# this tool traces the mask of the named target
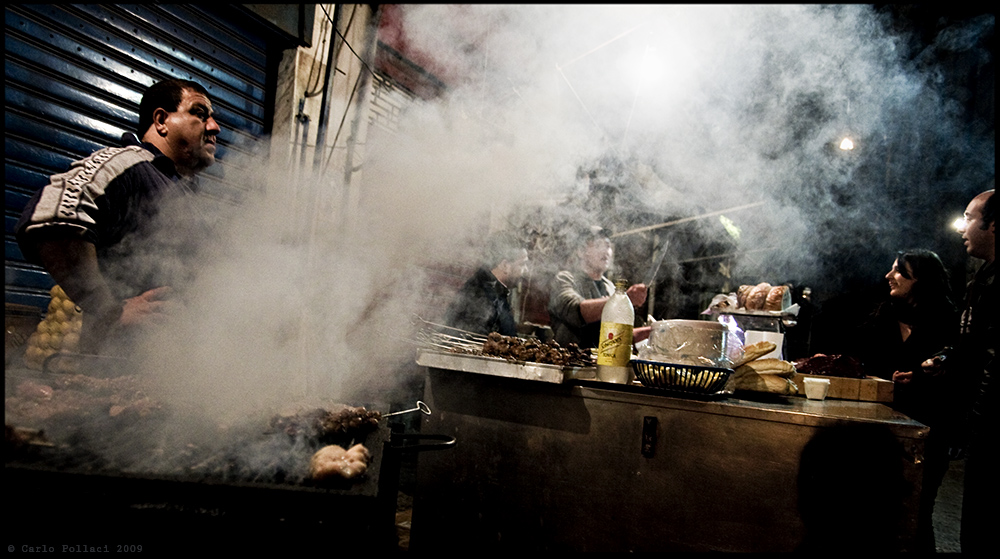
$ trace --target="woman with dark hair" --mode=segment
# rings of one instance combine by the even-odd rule
[[[894,408],[931,428],[925,447],[923,481],[917,531],[917,551],[935,552],[932,516],[934,501],[948,467],[950,449],[956,445],[962,415],[959,386],[956,380],[945,374],[933,375],[926,373],[921,366],[922,362],[952,345],[957,333],[958,312],[951,298],[948,274],[939,257],[930,250],[910,250],[899,252],[891,270],[886,274],[889,290],[889,299],[878,306],[863,327],[862,338],[865,349],[861,357],[868,375],[894,380]]]

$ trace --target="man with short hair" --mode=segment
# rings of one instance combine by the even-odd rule
[[[560,271],[556,276],[550,295],[548,308],[555,341],[564,346],[572,343],[581,348],[591,348],[597,346],[600,335],[601,316],[607,300],[615,291],[615,284],[604,275],[612,264],[614,251],[612,243],[606,230],[598,226],[590,226],[579,236],[576,255],[576,269]],[[644,284],[633,284],[625,291],[634,306],[639,307],[646,301],[647,289]],[[639,342],[649,337],[649,327],[634,329],[632,341]]]
[[[96,354],[113,333],[162,321],[170,305],[170,275],[166,269],[169,256],[159,251],[177,249],[178,241],[167,239],[181,229],[160,219],[168,206],[176,216],[186,213],[179,209],[197,187],[196,174],[215,162],[216,138],[220,131],[206,89],[190,80],[164,80],[147,88],[140,103],[138,135],[124,134],[123,146],[104,148],[73,164],[67,172],[51,176],[50,183],[38,191],[27,204],[16,229],[17,240],[27,260],[41,265],[85,313],[79,351]]]
[[[487,243],[482,265],[466,282],[459,291],[456,298],[447,311],[445,321],[449,326],[470,332],[485,335],[494,332],[507,336],[516,336],[517,328],[510,300],[510,287],[528,272],[528,254],[522,243],[512,234],[504,232],[493,235]]]

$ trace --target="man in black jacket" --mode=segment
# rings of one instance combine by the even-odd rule
[[[961,535],[961,551],[970,553],[984,552],[994,547],[993,532],[998,524],[997,503],[997,475],[991,462],[997,426],[996,415],[995,357],[997,338],[997,313],[995,247],[995,204],[992,189],[975,196],[967,207],[961,232],[968,254],[983,261],[968,286],[965,309],[961,318],[959,364],[972,375],[973,399],[969,420],[969,437],[966,456]]]
[[[459,291],[456,298],[447,311],[445,321],[449,326],[470,332],[484,335],[495,332],[508,336],[516,336],[517,329],[510,301],[510,286],[528,272],[528,254],[522,243],[511,233],[499,233],[489,239],[482,264],[472,277],[468,279]]]
[[[27,260],[41,265],[85,313],[79,349],[85,353],[97,353],[118,334],[164,320],[170,305],[171,278],[165,273],[170,257],[161,249],[174,249],[183,244],[180,235],[192,233],[176,223],[164,224],[161,215],[191,213],[183,211],[164,212],[166,205],[176,211],[193,197],[197,173],[215,162],[216,138],[220,131],[206,90],[198,83],[186,80],[165,80],[147,88],[140,103],[137,135],[124,134],[123,146],[104,148],[75,163],[64,173],[51,176],[51,182],[36,193],[26,206],[16,229],[17,240]]]

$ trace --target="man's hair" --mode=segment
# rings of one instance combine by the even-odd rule
[[[168,79],[154,84],[145,90],[139,108],[139,122],[136,130],[138,137],[142,138],[153,122],[153,114],[157,108],[161,108],[169,112],[177,111],[183,97],[183,90],[189,89],[208,97],[208,93],[202,85],[194,81],[179,79]]]
[[[985,191],[989,194],[988,195],[985,200],[982,209],[982,223],[979,227],[984,230],[989,228],[989,225],[995,221],[995,212],[993,200],[993,194],[994,190]]]
[[[517,260],[522,257],[521,251],[526,248],[524,243],[515,235],[509,232],[501,232],[491,235],[486,244],[483,259],[483,264],[491,270],[505,260],[512,262]]]
[[[610,239],[611,233],[608,229],[597,225],[592,225],[580,230],[577,235],[578,237],[578,247],[583,248],[587,246],[590,243],[597,240]]]

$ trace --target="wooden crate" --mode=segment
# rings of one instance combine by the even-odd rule
[[[799,395],[805,397],[805,388],[803,379],[808,378],[830,379],[830,388],[826,398],[891,403],[893,400],[893,381],[875,377],[869,377],[862,379],[835,377],[824,375],[808,375],[796,373],[793,379],[798,388]]]

